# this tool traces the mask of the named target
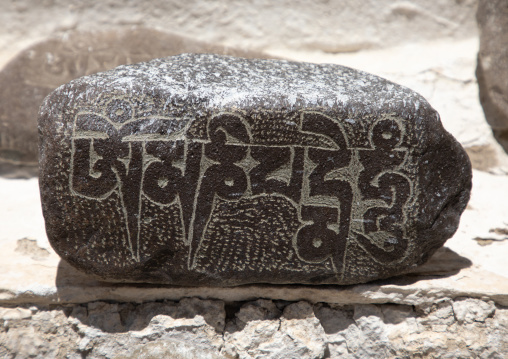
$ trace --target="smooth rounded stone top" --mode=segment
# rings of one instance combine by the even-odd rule
[[[56,252],[77,268],[106,280],[192,285],[228,286],[251,283],[353,284],[400,274],[427,260],[457,229],[459,218],[468,201],[471,185],[471,167],[466,154],[458,142],[442,128],[437,112],[417,93],[378,77],[345,67],[271,60],[249,60],[224,56],[186,54],[127,66],[75,80],[59,88],[46,98],[39,113],[41,196],[48,237]]]

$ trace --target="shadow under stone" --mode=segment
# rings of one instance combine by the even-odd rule
[[[63,260],[60,260],[57,272],[56,285],[59,296],[71,301],[80,302],[79,298],[73,299],[68,297],[70,292],[78,297],[81,290],[84,297],[88,296],[87,292],[92,290],[97,292],[96,298],[76,304],[68,315],[79,320],[82,324],[97,328],[104,332],[113,333],[122,333],[132,331],[140,331],[151,325],[173,326],[177,329],[197,327],[205,323],[214,328],[216,332],[221,333],[224,328],[225,313],[224,302],[219,300],[202,300],[196,297],[190,298],[183,298],[178,301],[163,300],[137,301],[130,298],[113,300],[107,295],[102,295],[101,291],[108,292],[114,291],[115,288],[128,286],[132,288],[161,288],[170,286],[136,283],[107,283],[99,281],[93,277],[75,269]],[[152,320],[159,315],[163,317]]]
[[[416,283],[421,280],[438,279],[455,275],[463,269],[470,267],[473,262],[467,258],[461,256],[447,247],[440,247],[426,263],[415,268],[409,272],[390,278],[368,282],[368,284],[383,285],[407,285]],[[57,271],[56,282],[57,291],[64,297],[68,297],[68,290],[71,286],[74,294],[77,288],[82,288],[84,293],[88,290],[104,290],[105,294],[109,290],[122,287],[133,288],[144,288],[148,289],[163,288],[183,288],[175,286],[145,283],[130,283],[104,282],[99,280],[92,276],[75,269],[64,260],[60,260]],[[316,285],[311,288],[339,288],[344,289],[353,287],[356,285]],[[282,285],[262,284],[253,284],[261,288],[264,287],[276,288]],[[302,287],[302,284],[289,284],[282,287]],[[263,297],[263,293],[259,292],[259,298]]]
[[[78,320],[85,325],[93,327],[108,333],[124,333],[134,331],[141,331],[151,326],[156,330],[161,326],[166,329],[185,330],[200,327],[206,324],[214,328],[217,333],[222,333],[225,326],[224,303],[220,301],[202,300],[195,298],[187,298],[178,302],[170,301],[157,301],[141,303],[127,302],[122,303],[99,301],[75,305],[69,316]]]
[[[122,300],[121,295],[115,296],[111,295],[117,288],[139,290],[182,288],[174,286],[137,283],[110,283],[102,282],[93,277],[75,269],[63,260],[60,260],[57,272],[56,285],[59,297],[65,301],[84,303],[75,305],[69,315],[77,319],[83,324],[98,328],[105,332],[118,333],[143,330],[151,325],[161,325],[183,327],[191,327],[206,323],[214,328],[219,334],[227,330],[231,331],[226,322],[231,322],[241,308],[250,301],[254,301],[258,298],[245,298],[245,301],[241,301],[229,303],[222,300],[200,299],[196,297],[184,297],[178,300],[158,300],[144,301],[141,297],[138,301],[131,297]],[[381,286],[386,285],[397,285],[402,286],[416,283],[421,280],[429,280],[452,276],[458,273],[463,269],[471,266],[472,262],[446,247],[442,247],[431,257],[427,263],[416,268],[410,273],[399,276],[367,283],[371,285]],[[256,284],[256,291],[259,298],[266,298],[263,289],[273,290],[278,287],[283,287],[287,289],[305,287],[297,284],[280,286],[267,284]],[[293,302],[276,299],[272,299],[273,311],[280,315],[286,306]],[[318,285],[311,288],[347,290],[355,287],[355,285],[342,286],[334,285]],[[89,291],[96,291],[96,296],[89,297]],[[262,301],[256,305],[264,305]],[[84,298],[79,298],[81,292]]]
[[[412,270],[401,275],[386,279],[377,280],[369,283],[379,285],[411,285],[423,280],[428,280],[444,278],[453,276],[459,273],[461,270],[472,266],[473,262],[469,259],[458,254],[449,248],[445,246],[438,249],[430,258],[426,263],[416,267]]]

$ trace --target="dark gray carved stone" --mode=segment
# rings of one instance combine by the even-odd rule
[[[38,110],[44,98],[57,87],[81,76],[111,69],[120,65],[147,61],[155,58],[169,56],[187,52],[204,53],[208,52],[245,57],[263,57],[263,54],[204,43],[179,36],[144,28],[137,28],[127,30],[92,33],[72,32],[64,37],[52,39],[39,43],[23,51],[4,67],[0,74],[0,176],[13,177],[26,177],[37,176],[38,159],[37,148],[37,126],[36,122]]]
[[[471,165],[461,145],[443,128],[435,110],[417,93],[375,76],[341,66],[188,54],[127,66],[72,81],[47,97],[39,113],[40,153],[40,186],[47,233],[54,250],[75,267],[106,280],[151,282],[184,285],[210,285],[227,286],[251,283],[353,284],[400,274],[423,262],[456,231],[461,213],[468,202],[471,185]]]
[[[478,56],[478,60],[476,73],[479,86],[480,99],[485,115],[486,119],[492,128],[494,135],[498,141],[508,153],[508,1],[504,0],[480,0],[478,7],[477,17],[480,33],[480,50]]]

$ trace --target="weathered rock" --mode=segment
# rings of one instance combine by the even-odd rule
[[[223,359],[225,358],[209,350],[198,348],[192,343],[187,343],[182,341],[164,340],[166,341],[150,342],[140,346],[133,350],[132,354],[121,355],[114,358],[115,359],[157,359],[161,358],[178,359]]]
[[[187,52],[204,53],[208,52],[246,57],[263,57],[260,53],[212,45],[178,36],[144,28],[137,28],[128,30],[92,33],[72,32],[61,38],[54,38],[35,45],[20,53],[0,73],[0,176],[13,177],[28,177],[37,175],[38,158],[37,143],[37,127],[36,120],[39,107],[45,97],[57,87],[79,77],[113,68],[120,65],[134,63]]]
[[[237,285],[247,283],[358,283],[399,274],[423,262],[454,233],[467,202],[471,185],[471,166],[463,149],[442,127],[438,115],[422,97],[412,91],[372,75],[336,65],[319,65],[270,60],[248,60],[210,55],[184,55],[128,66],[78,79],[58,89],[45,99],[39,115],[41,195],[48,237],[56,251],[73,266],[107,280],[152,282],[185,285]]]
[[[30,359],[67,358],[73,359],[90,358],[119,359],[149,358],[222,358],[226,359],[277,358],[340,358],[353,359],[376,358],[505,358],[508,351],[508,309],[479,300],[461,300],[464,312],[477,312],[477,307],[488,308],[489,317],[463,321],[454,317],[455,302],[446,302],[447,311],[443,312],[439,303],[424,309],[417,306],[388,304],[339,306],[322,303],[312,305],[306,302],[275,302],[268,300],[230,303],[229,317],[222,311],[203,312],[204,308],[224,307],[224,302],[201,301],[194,299],[179,303],[164,301],[140,303],[88,303],[70,306],[55,305],[50,309],[39,307],[0,308],[0,358]],[[8,317],[2,315],[6,312],[31,312],[32,316]],[[214,327],[214,322],[226,322],[226,328]],[[119,317],[123,318],[122,328],[115,329]],[[208,314],[210,318],[203,321],[203,314]]]
[[[462,298],[462,300],[458,300],[454,301],[453,306],[453,312],[455,317],[458,322],[462,323],[481,322],[485,322],[487,318],[492,316],[495,310],[495,304],[491,302],[487,302],[476,299],[470,298]]]
[[[494,135],[500,144],[508,151],[508,3],[504,0],[480,0],[478,6],[477,19],[480,31],[480,48],[478,56],[478,61],[476,73],[479,85],[480,99],[485,115],[486,119],[492,128]]]
[[[222,352],[226,357],[246,359],[259,356],[263,352],[267,357],[281,358],[323,358],[326,348],[325,333],[319,320],[315,317],[312,306],[306,302],[292,303],[285,308],[282,316],[272,301],[266,300],[259,300],[252,303],[248,303],[241,308],[226,328],[224,336],[225,344]]]

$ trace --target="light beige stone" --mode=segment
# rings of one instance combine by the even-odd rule
[[[453,304],[453,312],[456,319],[459,323],[466,322],[466,323],[477,322],[485,322],[485,320],[493,314],[495,310],[495,306],[493,302],[485,302],[477,299],[469,298],[464,298],[461,300],[456,300]]]
[[[306,1],[241,1],[231,2],[226,0],[198,1],[160,0],[132,2],[124,0],[107,0],[98,4],[73,0],[69,1],[59,0],[38,3],[27,0],[11,2],[3,0],[0,23],[4,24],[5,31],[0,35],[0,52],[13,47],[18,43],[47,36],[56,32],[64,33],[70,29],[87,30],[101,28],[109,29],[116,27],[148,26],[175,32],[203,40],[230,45],[261,49],[286,47],[296,49],[315,49],[329,52],[354,51],[371,47],[382,47],[414,41],[422,41],[441,37],[460,38],[476,35],[475,14],[477,0],[444,1],[434,0],[412,0],[398,1],[384,0],[359,2],[354,0]]]
[[[99,358],[103,359],[138,358],[151,358],[155,355],[174,355],[179,358],[343,358],[351,359],[372,358],[417,357],[425,353],[425,358],[501,358],[508,352],[508,328],[506,324],[506,309],[481,300],[470,301],[461,299],[447,302],[447,308],[462,305],[467,313],[473,313],[477,307],[488,308],[489,316],[483,321],[459,321],[441,306],[430,306],[427,310],[401,305],[330,305],[323,303],[313,305],[308,302],[289,302],[262,300],[240,303],[229,303],[229,316],[223,309],[225,302],[193,299],[176,302],[115,303],[95,302],[73,305],[47,307],[39,306],[31,318],[0,319],[0,357],[33,358]],[[26,307],[14,307],[8,309],[22,311]]]
[[[299,302],[290,304],[284,308],[282,314],[270,300],[259,300],[242,306],[231,322],[226,327],[224,335],[225,345],[221,353],[225,356],[243,358],[260,358],[264,357],[277,358],[323,358],[326,350],[326,343],[324,330],[314,313],[313,307],[307,302]]]
[[[32,313],[29,309],[21,308],[17,307],[19,308],[5,308],[0,310],[0,318],[5,321],[14,320],[26,319],[30,319],[32,315]]]
[[[194,359],[198,358],[203,359],[218,359],[222,357],[210,351],[196,348],[192,345],[184,342],[174,341],[160,341],[158,342],[151,342],[143,345],[137,346],[137,348],[133,350],[131,354],[117,356],[113,359],[157,359],[161,358],[182,359]]]

